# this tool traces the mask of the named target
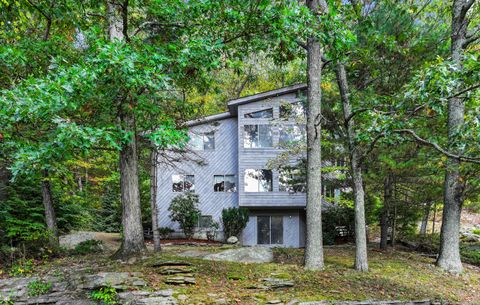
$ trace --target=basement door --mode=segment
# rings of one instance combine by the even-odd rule
[[[257,244],[283,244],[283,216],[257,216]]]

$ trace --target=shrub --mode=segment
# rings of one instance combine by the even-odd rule
[[[335,205],[327,208],[322,212],[322,223],[323,243],[327,245],[334,245],[336,237],[339,237],[337,227],[345,227],[347,232],[347,236],[353,236],[354,228],[354,209],[344,206],[339,206]]]
[[[160,235],[161,239],[167,239],[169,235],[170,234],[175,232],[176,231],[171,228],[167,227],[160,227],[158,230],[158,231]]]
[[[77,255],[83,255],[91,253],[95,253],[102,252],[102,242],[97,240],[88,240],[80,242],[72,251],[72,254]]]
[[[47,282],[40,280],[33,280],[27,285],[28,293],[28,295],[33,297],[43,295],[47,293],[51,290],[52,286],[52,282]]]
[[[480,235],[480,229],[476,229],[471,232],[474,234]]]
[[[33,273],[34,269],[34,263],[33,259],[24,259],[22,258],[13,263],[10,269],[9,275],[12,276],[22,276]]]
[[[179,223],[180,227],[188,239],[191,239],[193,235],[195,227],[200,216],[200,211],[198,208],[199,196],[191,192],[188,192],[177,196],[173,199],[169,208],[171,220]]]
[[[112,287],[103,287],[97,290],[96,290],[91,293],[91,298],[96,301],[100,302],[100,304],[109,305],[118,304],[118,297],[116,289]]]
[[[206,229],[206,234],[207,240],[211,241],[215,240],[217,232],[218,228],[219,230],[220,225],[218,222],[214,221],[210,221],[210,222],[207,228]]]
[[[249,217],[248,210],[243,208],[228,208],[222,210],[222,221],[224,229],[225,237],[226,238],[233,236],[238,237],[242,231],[246,226],[248,222]]]

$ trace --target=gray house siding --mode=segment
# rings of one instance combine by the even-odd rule
[[[249,222],[242,235],[241,241],[243,245],[257,245],[257,216],[282,216],[283,222],[283,244],[273,244],[267,246],[298,247],[304,247],[305,243],[305,226],[303,214],[303,210],[250,210]]]
[[[203,118],[189,123],[190,132],[198,134],[215,131],[215,149],[210,151],[197,151],[198,158],[206,164],[202,165],[190,161],[180,162],[174,166],[160,167],[158,171],[158,191],[157,202],[160,227],[170,227],[180,232],[178,224],[170,221],[168,208],[173,198],[181,193],[173,192],[172,183],[172,174],[195,175],[195,193],[199,195],[200,202],[199,207],[203,215],[209,215],[221,224],[221,213],[224,208],[233,207],[243,207],[248,208],[250,212],[249,221],[240,238],[241,242],[245,245],[256,245],[258,233],[257,226],[257,220],[259,216],[281,216],[283,225],[283,244],[269,246],[303,247],[305,243],[305,210],[306,196],[302,193],[279,192],[279,175],[278,171],[273,171],[272,192],[245,192],[244,177],[246,169],[265,169],[269,161],[279,155],[283,151],[278,148],[279,134],[278,124],[292,124],[292,121],[287,122],[279,120],[279,106],[287,102],[291,103],[299,101],[297,94],[299,90],[304,90],[306,85],[297,85],[249,97],[241,98],[229,103],[229,112]],[[244,125],[252,125],[265,124],[272,124],[272,148],[244,148]],[[214,192],[214,175],[230,175],[235,174],[237,192]],[[245,118],[245,114],[269,108],[273,108],[273,118]],[[220,233],[219,238],[223,237]]]
[[[221,212],[223,208],[234,207],[238,207],[238,196],[237,192],[214,192],[214,175],[225,175],[234,174],[235,176],[238,190],[238,171],[237,166],[238,162],[237,145],[237,122],[236,118],[230,118],[195,126],[190,129],[193,133],[203,133],[213,131],[215,132],[215,149],[210,151],[199,151],[195,152],[201,160],[205,162],[205,165],[199,165],[194,162],[183,162],[178,164],[174,167],[160,168],[158,176],[158,203],[159,227],[168,227],[179,230],[178,224],[171,221],[169,215],[168,208],[173,198],[182,193],[173,192],[172,185],[172,175],[177,174],[193,174],[195,181],[195,193],[199,195],[199,207],[203,215],[211,215],[215,221],[221,222]]]
[[[273,171],[273,192],[245,192],[244,177],[246,169],[262,169],[266,168],[268,161],[278,156],[282,151],[278,148],[279,134],[279,130],[277,124],[279,118],[279,106],[287,102],[291,103],[299,101],[295,93],[288,94],[264,100],[238,106],[238,154],[239,158],[238,162],[239,166],[239,205],[243,207],[305,207],[306,201],[306,194],[298,193],[291,194],[287,192],[279,192],[279,186],[278,171]],[[244,148],[244,126],[251,124],[271,124],[273,131],[273,148]],[[264,118],[244,118],[245,114],[261,110],[267,109],[273,107],[273,118],[278,120],[274,123],[272,119]]]

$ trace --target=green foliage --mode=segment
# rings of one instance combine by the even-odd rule
[[[175,230],[169,227],[161,227],[158,229],[161,239],[167,239],[170,234],[175,232]]]
[[[335,244],[336,238],[340,237],[337,227],[344,227],[346,231],[347,238],[353,236],[354,228],[354,210],[350,207],[335,205],[325,208],[322,212],[322,226],[323,240],[324,244],[331,245]]]
[[[77,255],[83,255],[93,253],[98,253],[103,251],[102,245],[102,241],[94,240],[88,240],[81,242],[72,250],[72,254]]]
[[[471,232],[474,234],[480,235],[480,229],[476,229]]]
[[[222,209],[222,222],[224,231],[224,235],[226,239],[232,236],[238,237],[239,235],[246,226],[248,222],[249,218],[249,213],[247,209],[243,208],[239,208],[231,207],[233,208]]]
[[[168,210],[170,213],[170,217],[172,221],[178,222],[186,237],[189,239],[193,236],[195,227],[201,214],[199,208],[198,210],[199,196],[191,192],[187,192],[173,198]]]
[[[38,279],[36,280],[30,281],[27,286],[28,294],[29,296],[33,297],[43,295],[47,293],[51,290],[52,286],[52,283]]]
[[[100,305],[111,305],[118,304],[118,298],[116,289],[112,287],[103,287],[99,289],[92,292],[91,291],[90,297]]]
[[[22,258],[14,262],[11,267],[9,273],[10,276],[25,276],[30,274],[33,273],[34,269],[34,260],[32,259],[26,259]]]

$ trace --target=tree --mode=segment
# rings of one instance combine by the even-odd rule
[[[442,221],[440,250],[437,262],[438,266],[448,271],[458,273],[463,269],[460,257],[459,240],[460,219],[463,202],[465,182],[460,172],[460,159],[449,157],[446,169],[444,189],[444,205]],[[476,29],[471,33],[468,32],[468,26],[471,21],[468,14],[476,0],[454,0],[452,6],[451,43],[451,59],[456,70],[463,70],[462,64],[464,51],[468,44],[480,38]],[[463,127],[465,120],[465,100],[459,96],[454,96],[448,99],[448,142],[454,154],[462,154],[462,149],[453,145],[456,141],[457,135]]]
[[[348,82],[344,64],[340,62],[337,64],[336,75],[342,103],[344,122],[346,130],[346,136],[348,143],[348,148],[353,184],[353,190],[355,213],[355,243],[356,247],[355,258],[355,269],[359,271],[368,271],[367,245],[365,213],[365,198],[361,165],[361,157],[360,153],[355,146],[356,133],[354,129],[355,124],[352,115],[352,109],[349,96]]]
[[[322,231],[321,212],[322,207],[321,176],[321,111],[321,89],[322,63],[322,47],[318,38],[310,36],[307,42],[307,82],[308,86],[307,93],[307,176],[306,228],[307,232],[306,238],[305,255],[305,268],[312,270],[319,270],[324,268]],[[313,15],[328,13],[328,7],[325,1],[321,0],[307,0],[307,6]]]
[[[222,210],[222,221],[225,240],[232,236],[238,237],[243,230],[246,226],[248,222],[249,218],[249,214],[247,209],[241,208],[228,208]]]
[[[173,198],[171,203],[168,209],[170,212],[170,217],[172,221],[178,222],[187,239],[191,239],[193,236],[195,227],[197,226],[198,221],[201,214],[200,210],[198,209],[199,197],[198,195],[191,192],[187,192]]]

